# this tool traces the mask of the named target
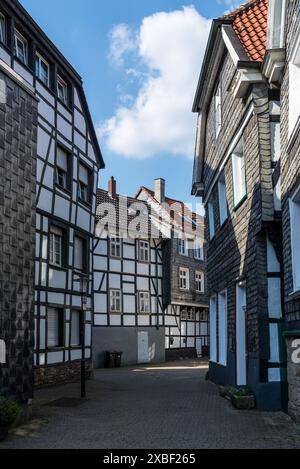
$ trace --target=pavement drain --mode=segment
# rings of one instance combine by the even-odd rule
[[[44,404],[44,406],[59,407],[71,408],[79,406],[88,401],[85,399],[79,398],[75,398],[65,397],[64,398],[60,398],[56,400]]]

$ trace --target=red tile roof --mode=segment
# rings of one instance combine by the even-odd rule
[[[233,19],[233,24],[232,26],[242,45],[249,58],[254,61],[261,62],[263,61],[266,49],[268,10],[268,0],[251,0],[250,2],[225,15],[223,19]]]

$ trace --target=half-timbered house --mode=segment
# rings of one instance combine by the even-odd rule
[[[169,235],[163,246],[164,272],[163,295],[165,310],[164,318],[165,335],[166,359],[174,359],[207,355],[209,343],[208,320],[208,302],[206,292],[205,251],[204,236],[204,221],[202,217],[195,213],[183,202],[166,197],[165,190],[165,181],[157,178],[154,191],[142,186],[138,191],[137,198],[146,202],[151,208],[153,216],[169,225]]]
[[[266,54],[268,11],[268,0],[253,0],[213,22],[194,102],[193,111],[199,115],[192,193],[203,198],[206,210],[207,270],[210,301],[210,379],[219,384],[249,386],[254,391],[258,408],[268,410],[282,408],[285,394],[285,358],[282,335],[283,319],[280,182],[278,176],[278,136],[280,113],[278,89],[270,85],[262,71],[268,58]],[[268,71],[276,79],[281,70],[269,64]],[[273,54],[280,58],[280,50]]]
[[[81,331],[85,330],[87,369],[91,370],[92,286],[93,258],[92,254],[95,217],[98,171],[104,164],[87,104],[80,76],[29,15],[17,0],[0,0],[1,31],[0,38],[0,65],[8,70],[31,89],[38,101],[36,184],[35,299],[35,344],[34,351],[35,379],[37,385],[51,384],[74,379],[78,374],[81,355]],[[82,313],[82,297],[87,296],[87,313]]]
[[[108,191],[97,189],[97,217],[96,234],[94,242],[94,317],[93,340],[93,359],[95,367],[105,366],[106,352],[113,351],[122,352],[122,364],[131,364],[153,362],[161,362],[165,360],[165,336],[162,283],[163,275],[163,266],[162,247],[164,240],[159,227],[151,222],[150,206],[134,198],[119,195],[116,191],[116,181],[112,178],[109,182]]]

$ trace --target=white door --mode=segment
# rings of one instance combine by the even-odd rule
[[[149,341],[148,332],[143,331],[139,331],[141,332],[138,332],[138,363],[147,363],[150,361],[149,352]]]
[[[247,384],[246,359],[247,354],[246,343],[246,287],[244,283],[242,284],[238,284],[236,290],[236,351],[237,381],[237,386],[243,386]]]

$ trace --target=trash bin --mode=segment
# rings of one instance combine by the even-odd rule
[[[122,353],[124,352],[115,352],[115,367],[117,368],[121,367],[122,361]]]
[[[109,368],[114,368],[115,366],[115,352],[107,351],[106,354],[106,367]]]

